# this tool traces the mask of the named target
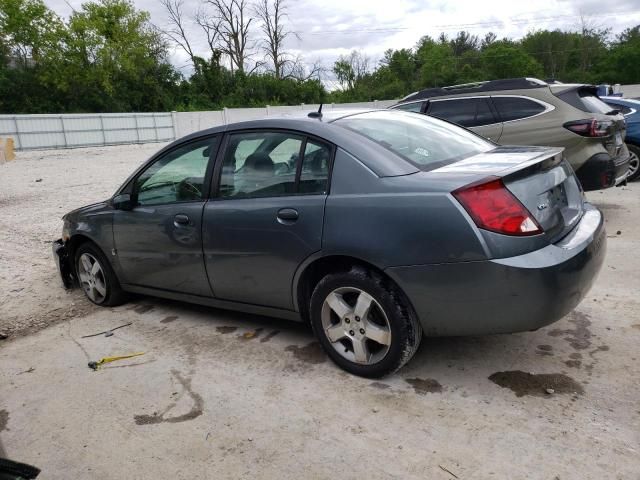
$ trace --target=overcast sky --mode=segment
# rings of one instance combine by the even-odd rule
[[[308,64],[319,60],[329,70],[337,57],[354,49],[361,50],[375,61],[379,60],[385,50],[412,47],[424,34],[436,37],[442,32],[452,36],[461,29],[481,36],[492,30],[500,38],[507,37],[516,39],[535,29],[578,29],[581,15],[590,25],[612,28],[614,34],[640,23],[640,0],[540,0],[529,2],[514,0],[334,0],[288,0],[288,25],[298,35],[288,37],[287,48],[296,54],[301,54]],[[166,24],[166,15],[158,0],[133,0],[137,8],[151,12],[151,22],[161,27]],[[49,7],[65,18],[71,13],[71,8],[79,8],[84,0],[45,0]],[[191,25],[193,44],[205,54],[206,44],[197,26]],[[188,62],[183,52],[176,50],[171,57],[172,63],[184,70]],[[202,0],[184,0],[185,12],[195,12]]]

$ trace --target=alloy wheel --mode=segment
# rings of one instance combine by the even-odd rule
[[[95,303],[100,304],[106,299],[107,291],[105,276],[99,261],[92,255],[88,253],[84,253],[79,257],[78,266],[78,276],[82,287],[87,296]]]
[[[630,178],[637,174],[638,171],[640,167],[640,159],[636,153],[632,152],[630,152],[629,168],[628,175],[629,179]]]
[[[371,295],[356,287],[341,287],[331,292],[326,298],[323,304],[321,314],[322,327],[327,338],[331,343],[332,347],[344,358],[355,363],[365,365],[372,365],[382,360],[389,350],[391,343],[391,326],[386,314],[381,306]]]

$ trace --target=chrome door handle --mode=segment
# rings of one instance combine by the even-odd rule
[[[174,216],[174,224],[176,224],[176,226],[185,226],[190,224],[190,219],[187,215],[183,214],[178,214]]]
[[[277,213],[277,219],[279,223],[286,224],[294,223],[299,217],[298,211],[292,208],[282,208]]]

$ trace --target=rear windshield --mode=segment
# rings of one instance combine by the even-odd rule
[[[595,94],[595,89],[587,88],[580,88],[576,89],[573,89],[557,94],[558,97],[573,106],[585,112],[593,113],[608,114],[613,110]]]
[[[423,115],[398,111],[374,111],[341,118],[334,121],[334,123],[366,137],[392,152],[402,157],[422,170],[431,170],[449,164],[467,157],[493,149],[495,145],[469,131],[449,123]]]

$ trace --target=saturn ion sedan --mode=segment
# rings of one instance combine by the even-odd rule
[[[328,356],[344,370],[366,377],[378,377],[394,372],[412,358],[423,336],[476,335],[534,330],[561,319],[583,299],[602,265],[606,239],[601,212],[586,201],[580,185],[561,148],[498,146],[467,130],[438,119],[401,111],[363,111],[301,118],[273,118],[217,127],[192,134],[166,146],[130,176],[110,199],[65,214],[62,238],[52,246],[66,287],[80,286],[92,302],[106,306],[121,304],[131,292],[217,307],[308,322]]]

